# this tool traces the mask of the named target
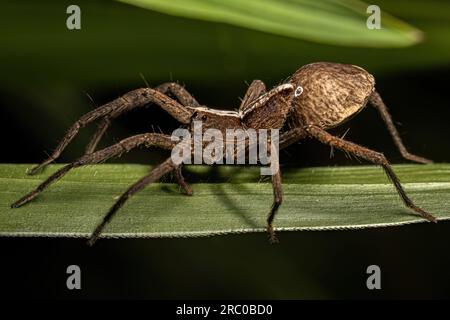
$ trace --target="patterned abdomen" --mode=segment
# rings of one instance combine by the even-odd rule
[[[295,115],[303,124],[313,124],[326,129],[338,126],[358,113],[366,104],[369,97],[374,90],[375,81],[373,76],[360,67],[335,63],[320,62],[309,64],[301,68],[291,77],[290,81],[295,87],[300,86],[303,88],[303,93],[293,101],[295,109]]]

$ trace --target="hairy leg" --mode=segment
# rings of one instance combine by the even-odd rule
[[[267,221],[267,229],[269,237],[269,241],[272,243],[277,243],[278,241],[273,228],[273,222],[276,214],[282,202],[282,195],[281,174],[279,169],[276,174],[272,175],[272,185],[273,189],[274,199],[271,210],[268,216]]]
[[[403,202],[406,206],[414,211],[425,219],[434,222],[438,221],[433,215],[416,206],[410,198],[406,194],[398,178],[392,169],[390,164],[383,154],[342,139],[332,135],[320,128],[315,126],[308,126],[306,129],[309,135],[314,138],[325,144],[347,152],[383,167],[388,177],[394,185]]]
[[[193,113],[192,109],[186,107],[156,90],[149,88],[142,88],[127,93],[121,97],[94,110],[84,115],[71,126],[68,131],[54,151],[51,156],[42,163],[29,171],[29,174],[34,174],[51,162],[56,159],[77,134],[81,128],[97,119],[102,118],[109,115],[116,116],[135,108],[142,107],[150,103],[154,103],[166,111],[181,123],[188,124]],[[93,138],[90,148],[95,144],[95,140],[100,139],[101,135],[97,133]],[[106,129],[108,125],[105,120],[102,128]]]
[[[196,108],[201,106],[196,100],[183,86],[179,84],[174,82],[169,82],[171,83],[164,83],[154,88],[156,90],[164,94],[168,94],[167,93],[171,94],[176,97],[179,102],[184,106]]]
[[[193,195],[193,191],[189,184],[186,181],[182,174],[182,164],[180,164],[176,169],[176,177],[177,181],[180,186],[185,192],[185,194],[190,196]]]
[[[176,83],[165,83],[158,86],[154,89],[164,94],[173,94],[177,99],[179,103],[186,107],[199,107],[200,105],[185,88],[180,85]],[[120,110],[110,115],[104,116],[99,124],[97,129],[86,148],[85,154],[91,153],[95,151],[97,145],[113,120],[119,116],[122,112]]]
[[[280,140],[279,142],[280,150],[285,148],[293,144],[306,137],[307,135],[306,131],[302,128],[298,127],[299,128],[294,128],[280,134]]]
[[[109,116],[105,116],[99,123],[96,131],[92,137],[85,150],[85,154],[90,154],[94,152],[97,147],[98,144],[103,136],[110,125],[111,121]]]
[[[171,141],[171,137],[166,135],[151,133],[146,133],[133,136],[123,140],[111,146],[93,153],[85,155],[74,162],[66,165],[57,171],[43,182],[35,189],[11,205],[12,208],[20,207],[33,199],[40,193],[48,187],[48,186],[62,177],[73,168],[79,167],[84,165],[102,162],[112,157],[118,156],[135,148],[142,145],[149,147],[153,146],[165,149],[172,149],[175,143]],[[185,191],[188,193],[189,189]]]
[[[123,205],[130,197],[141,190],[149,184],[153,182],[157,181],[165,174],[171,171],[176,169],[176,165],[172,162],[171,158],[169,158],[153,169],[150,173],[139,180],[131,186],[121,196],[111,208],[108,212],[104,217],[102,221],[96,228],[88,241],[88,245],[92,246],[98,238],[106,225],[111,219],[114,215]]]
[[[164,94],[172,94],[177,99],[179,103],[186,107],[199,107],[200,105],[186,89],[182,86],[176,83],[173,82],[169,83],[165,83],[158,86],[154,89]],[[90,154],[94,152],[99,142],[103,136],[113,120],[122,114],[121,110],[118,111],[110,115],[104,116],[99,123],[96,131],[92,137],[85,150],[85,154]],[[185,190],[187,195],[192,195],[192,189],[183,177],[181,171],[181,164],[177,169],[176,179],[177,179],[179,185]]]
[[[375,91],[369,98],[370,103],[377,109],[381,116],[393,140],[400,152],[403,157],[408,160],[420,163],[428,164],[426,163],[431,163],[434,161],[409,153],[404,145],[398,132],[394,124],[391,116],[386,105],[384,103],[380,95]]]

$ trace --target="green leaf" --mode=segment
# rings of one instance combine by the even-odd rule
[[[152,185],[132,197],[117,214],[105,230],[104,237],[183,237],[264,231],[266,216],[272,202],[272,190],[270,182],[260,182],[259,168],[253,167],[219,166],[215,167],[193,166],[184,168],[194,190],[192,198],[182,194],[178,186],[170,181]],[[109,164],[94,165],[73,170],[27,205],[17,209],[11,209],[9,205],[34,187],[62,165],[52,165],[44,173],[37,176],[28,176],[24,173],[29,165],[0,164],[0,236],[42,236],[87,237],[121,193],[131,184],[149,171],[149,167],[141,165]],[[397,195],[380,168],[373,166],[355,166],[351,167],[283,169],[284,200],[274,224],[278,230],[336,230],[375,227],[394,226],[425,221],[404,208]],[[450,164],[429,165],[398,165],[393,167],[403,182],[407,192],[416,203],[434,214],[441,220],[450,218]]]
[[[420,31],[385,12],[381,12],[381,30],[369,30],[365,24],[370,14],[366,12],[368,4],[355,0],[248,0],[244,1],[234,0],[118,0],[127,3],[172,15],[224,23],[284,36],[330,44],[352,46],[381,47],[400,47],[412,45],[423,39]]]

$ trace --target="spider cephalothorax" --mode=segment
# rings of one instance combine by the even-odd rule
[[[378,110],[402,156],[407,159],[421,163],[430,163],[430,160],[411,154],[405,148],[395,127],[387,108],[376,90],[373,76],[360,67],[335,63],[319,62],[304,66],[295,72],[286,83],[281,84],[267,92],[263,82],[256,80],[249,86],[238,111],[227,111],[211,109],[201,105],[181,86],[175,83],[167,83],[154,88],[145,88],[132,91],[115,100],[92,111],[81,117],[68,131],[51,156],[40,165],[30,170],[29,174],[34,174],[57,158],[78,132],[80,128],[96,120],[99,120],[99,127],[86,148],[85,154],[77,160],[61,168],[31,192],[11,205],[14,208],[19,207],[33,199],[50,184],[60,178],[72,168],[104,161],[142,145],[167,149],[174,149],[175,143],[168,134],[144,133],[127,138],[109,147],[95,151],[97,145],[112,120],[118,116],[133,109],[151,104],[158,106],[166,111],[190,131],[196,121],[201,121],[204,130],[216,129],[223,133],[228,129],[240,129],[246,131],[250,129],[281,129],[280,148],[284,148],[306,137],[313,138],[327,145],[344,151],[381,166],[389,177],[405,205],[429,221],[437,221],[433,216],[415,205],[406,194],[387,160],[383,154],[329,134],[326,130],[337,126],[348,120],[362,110],[368,102]],[[168,158],[129,188],[117,201],[97,227],[88,242],[93,244],[106,224],[127,199],[150,183],[154,182],[168,172],[175,171],[178,182],[188,195],[192,195],[192,190],[181,175],[181,165]],[[282,201],[281,174],[278,169],[271,177],[274,194],[274,201],[267,219],[267,228],[271,241],[276,241],[273,225],[273,220]]]

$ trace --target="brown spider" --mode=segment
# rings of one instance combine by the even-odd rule
[[[72,125],[52,155],[42,163],[28,172],[34,174],[58,157],[82,127],[98,119],[100,120],[98,129],[87,146],[85,154],[77,160],[61,168],[31,192],[11,205],[12,208],[20,207],[34,198],[47,187],[73,168],[104,161],[142,145],[172,150],[174,143],[169,135],[150,133],[139,134],[125,139],[109,147],[94,152],[97,144],[113,119],[128,111],[151,104],[155,104],[166,111],[178,121],[192,130],[191,125],[194,120],[203,120],[203,129],[214,128],[223,132],[227,129],[281,129],[280,148],[284,148],[306,137],[314,138],[331,147],[339,149],[383,167],[387,175],[392,182],[405,205],[427,220],[437,222],[435,217],[415,205],[406,194],[388,161],[383,154],[329,134],[326,130],[337,126],[348,120],[362,110],[368,101],[378,110],[402,156],[406,159],[421,163],[432,163],[429,160],[409,153],[404,146],[387,109],[380,96],[375,90],[375,78],[359,66],[320,62],[306,65],[297,70],[288,81],[267,92],[264,83],[258,80],[253,81],[243,99],[238,112],[211,109],[201,105],[181,86],[175,83],[165,83],[153,89],[145,88],[134,90],[84,115]],[[156,181],[168,172],[175,171],[178,182],[188,195],[192,195],[192,190],[182,176],[181,167],[169,158],[156,167],[148,174],[135,183],[119,198],[94,231],[88,243],[92,245],[96,240],[107,223],[128,198],[149,184]],[[282,200],[281,176],[278,170],[272,177],[274,199],[272,207],[267,219],[267,228],[271,241],[277,241],[273,228],[273,220]]]

